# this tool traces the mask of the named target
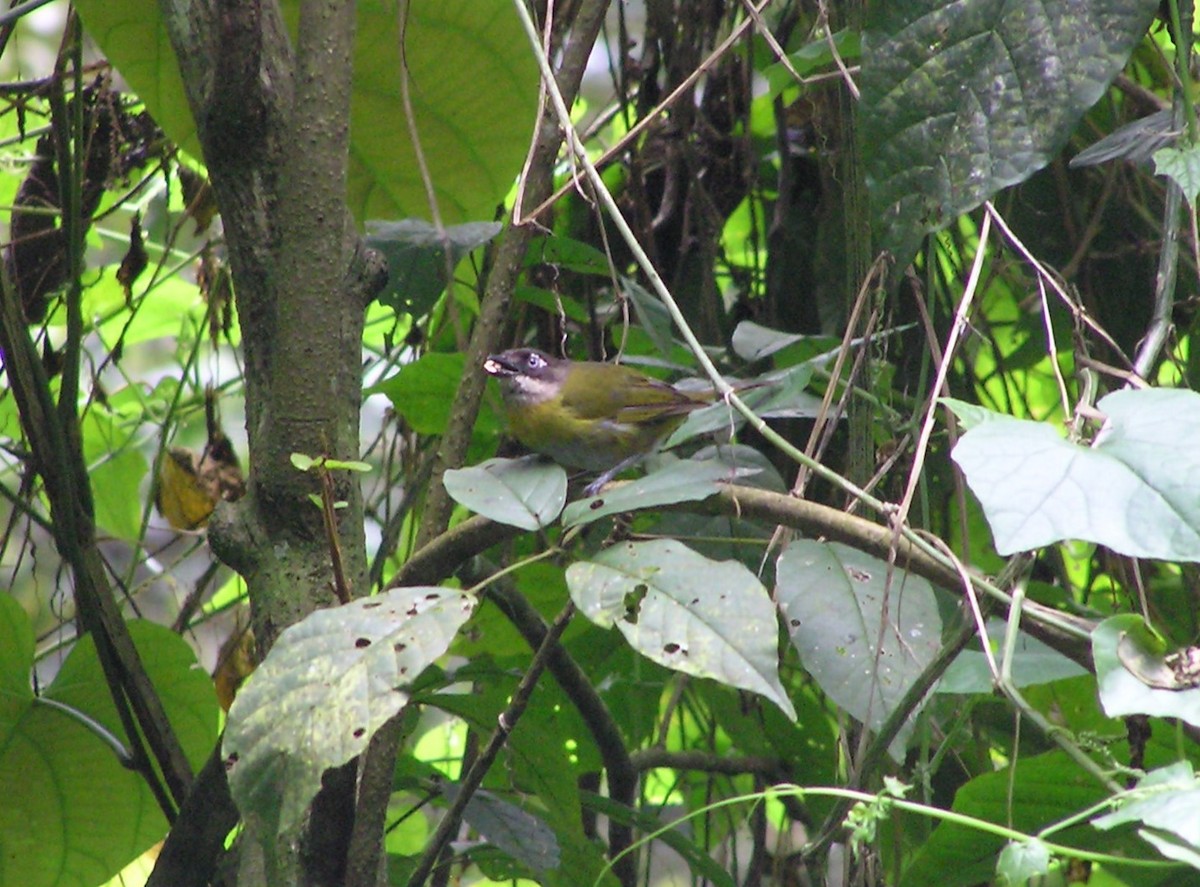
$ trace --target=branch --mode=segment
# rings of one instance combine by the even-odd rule
[[[217,861],[230,831],[237,825],[239,814],[231,796],[219,741],[193,784],[180,810],[179,816],[166,838],[146,887],[207,887],[217,867]]]
[[[484,391],[486,377],[480,370],[483,361],[489,353],[499,350],[509,315],[511,300],[529,243],[537,229],[531,224],[515,225],[510,217],[503,232],[487,282],[479,316],[466,352],[466,368],[452,405],[447,430],[439,444],[417,543],[419,548],[440,535],[448,525],[453,503],[443,486],[442,479],[446,470],[461,466],[468,447]],[[569,39],[555,79],[567,101],[573,101],[609,4],[608,0],[583,0],[577,8]],[[551,193],[553,169],[564,137],[553,121],[553,114],[545,109],[538,122],[534,142],[526,168],[524,202],[538,204]]]
[[[458,793],[423,852],[417,866],[409,880],[409,887],[420,887],[427,879],[442,850],[457,829],[463,812],[502,749],[509,735],[523,713],[557,643],[575,613],[574,604],[568,603],[556,618],[517,688],[507,709],[500,715],[497,726],[488,743],[461,782]]]
[[[635,808],[637,785],[637,772],[628,752],[620,728],[589,678],[561,645],[556,641],[549,650],[549,670],[564,692],[576,707],[596,744],[607,774],[609,794],[613,801],[631,809]],[[518,630],[534,650],[545,646],[549,631],[537,610],[514,588],[502,582],[489,587],[486,594]],[[633,840],[632,828],[612,819],[609,824],[609,848],[614,872],[624,885],[636,883],[636,857],[628,852]]]
[[[6,373],[35,465],[43,481],[53,520],[53,535],[59,554],[72,570],[76,605],[83,630],[91,635],[137,771],[151,790],[168,821],[172,821],[192,779],[192,771],[139,656],[109,585],[103,559],[97,546],[91,493],[76,411],[56,409],[50,390],[50,385],[6,270],[0,265],[0,344]],[[160,780],[150,756],[162,773]]]

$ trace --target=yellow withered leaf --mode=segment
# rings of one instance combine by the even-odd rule
[[[196,530],[206,525],[217,503],[222,500],[234,501],[244,493],[245,486],[237,459],[228,438],[219,433],[211,438],[202,456],[182,447],[172,447],[165,453],[161,462],[155,495],[156,508],[174,529],[185,531]]]

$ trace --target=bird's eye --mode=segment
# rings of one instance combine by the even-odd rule
[[[530,353],[528,360],[528,364],[531,369],[539,369],[545,365],[545,361],[541,357],[541,356],[535,353]]]

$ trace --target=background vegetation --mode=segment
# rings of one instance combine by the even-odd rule
[[[1200,883],[1196,564],[1200,557],[1200,400],[1194,392],[1198,242],[1191,2],[1070,0],[1055,7],[900,1],[872,5],[698,0],[608,3],[79,0],[49,18],[36,0],[0,13],[2,200],[9,213],[0,296],[2,470],[0,639],[0,881],[4,884],[203,883],[882,884],[1076,883],[1126,885]],[[485,355],[517,343],[579,358],[620,359],[672,380],[760,379],[691,418],[644,474],[585,503],[561,468],[516,457],[481,369]]]

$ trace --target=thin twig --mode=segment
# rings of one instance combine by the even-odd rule
[[[441,851],[456,831],[465,808],[482,782],[527,706],[538,681],[547,664],[551,654],[575,613],[574,605],[569,601],[552,624],[521,682],[514,693],[508,707],[501,714],[487,745],[461,782],[457,794],[426,847],[408,883],[410,887],[420,887],[427,879]]]

